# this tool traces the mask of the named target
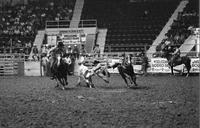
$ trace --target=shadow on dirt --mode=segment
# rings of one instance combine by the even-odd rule
[[[77,90],[77,87],[65,87],[65,89],[63,90],[62,89],[61,87],[54,87],[55,90],[60,90],[58,91],[62,90],[61,91],[68,91]]]
[[[109,90],[118,89],[129,89],[125,86],[102,86],[97,88],[102,89]]]
[[[145,90],[149,90],[150,88],[151,87],[143,86],[131,86],[130,89],[134,89],[134,90],[138,89]]]

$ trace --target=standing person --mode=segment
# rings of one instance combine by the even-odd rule
[[[142,64],[142,68],[143,76],[146,76],[147,74],[147,70],[149,63],[148,62],[148,58],[144,52],[142,52],[141,55]]]
[[[79,50],[78,46],[76,45],[74,45],[73,54],[75,57],[75,58],[79,58],[80,51]]]
[[[100,57],[100,51],[99,44],[96,44],[93,51],[94,55],[94,57]]]
[[[67,49],[67,53],[70,57],[72,55],[73,51],[70,45],[69,45]]]
[[[83,43],[81,46],[80,52],[84,57],[87,53],[87,52],[85,48],[85,45]]]
[[[46,56],[48,51],[47,47],[44,43],[44,45],[42,45],[41,50],[41,58]]]
[[[38,49],[36,45],[34,45],[33,50],[33,56],[32,57],[34,61],[40,60],[39,59],[39,57],[38,53],[39,53]]]

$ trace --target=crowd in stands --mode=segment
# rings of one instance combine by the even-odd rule
[[[33,47],[33,43],[38,30],[40,29],[44,29],[45,27],[45,22],[48,20],[70,20],[72,16],[72,13],[74,2],[73,0],[67,2],[64,0],[60,0],[58,3],[57,1],[53,2],[53,1],[49,2],[48,0],[43,0],[42,2],[40,1],[33,1],[31,2],[26,5],[14,5],[16,6],[7,5],[3,7],[0,7],[1,12],[0,23],[0,53],[24,53],[28,55],[31,51]]]
[[[199,27],[199,23],[198,18],[199,17],[198,10],[198,4],[196,3],[197,1],[193,0],[195,1],[189,1],[188,5],[186,7],[183,11],[184,12],[179,12],[178,15],[177,20],[174,20],[173,24],[171,25],[171,29],[166,33],[166,37],[168,38],[163,39],[161,43],[157,46],[156,50],[158,54],[157,54],[159,57],[159,52],[165,48],[165,47],[170,45],[173,46],[179,46],[184,43],[184,42],[189,36],[193,34],[194,30],[194,29]]]

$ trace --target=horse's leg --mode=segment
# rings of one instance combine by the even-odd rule
[[[65,79],[65,85],[68,85],[67,76],[66,74]]]
[[[55,78],[56,82],[56,84],[55,88],[56,88],[60,86],[59,82],[57,78]]]
[[[174,75],[173,68],[173,66],[171,66],[171,75]]]
[[[86,84],[90,89],[91,87],[90,83],[88,79],[85,79]]]
[[[62,90],[65,90],[64,85],[63,78],[58,78],[59,83],[60,81],[60,86]]]
[[[136,79],[136,75],[134,73],[131,77],[132,80],[135,86],[137,86]]]
[[[92,81],[92,77],[90,76],[88,79],[90,84],[90,88],[94,88],[95,87]]]
[[[124,80],[127,86],[130,87],[126,79],[126,76],[125,75],[120,73],[120,74]]]
[[[106,74],[104,77],[103,73],[99,72],[98,74],[97,72],[97,76],[104,80],[106,83],[109,83],[108,76]]]
[[[186,77],[188,77],[190,73],[191,66],[190,63],[187,65],[185,65],[187,69],[187,73]]]
[[[81,82],[81,76],[78,76],[78,80],[76,86],[79,86]]]
[[[133,82],[131,76],[127,75],[126,77],[128,78],[131,84],[133,84]]]

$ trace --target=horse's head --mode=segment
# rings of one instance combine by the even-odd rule
[[[61,54],[56,54],[56,57],[57,63],[56,63],[58,67],[60,65],[62,57]]]

